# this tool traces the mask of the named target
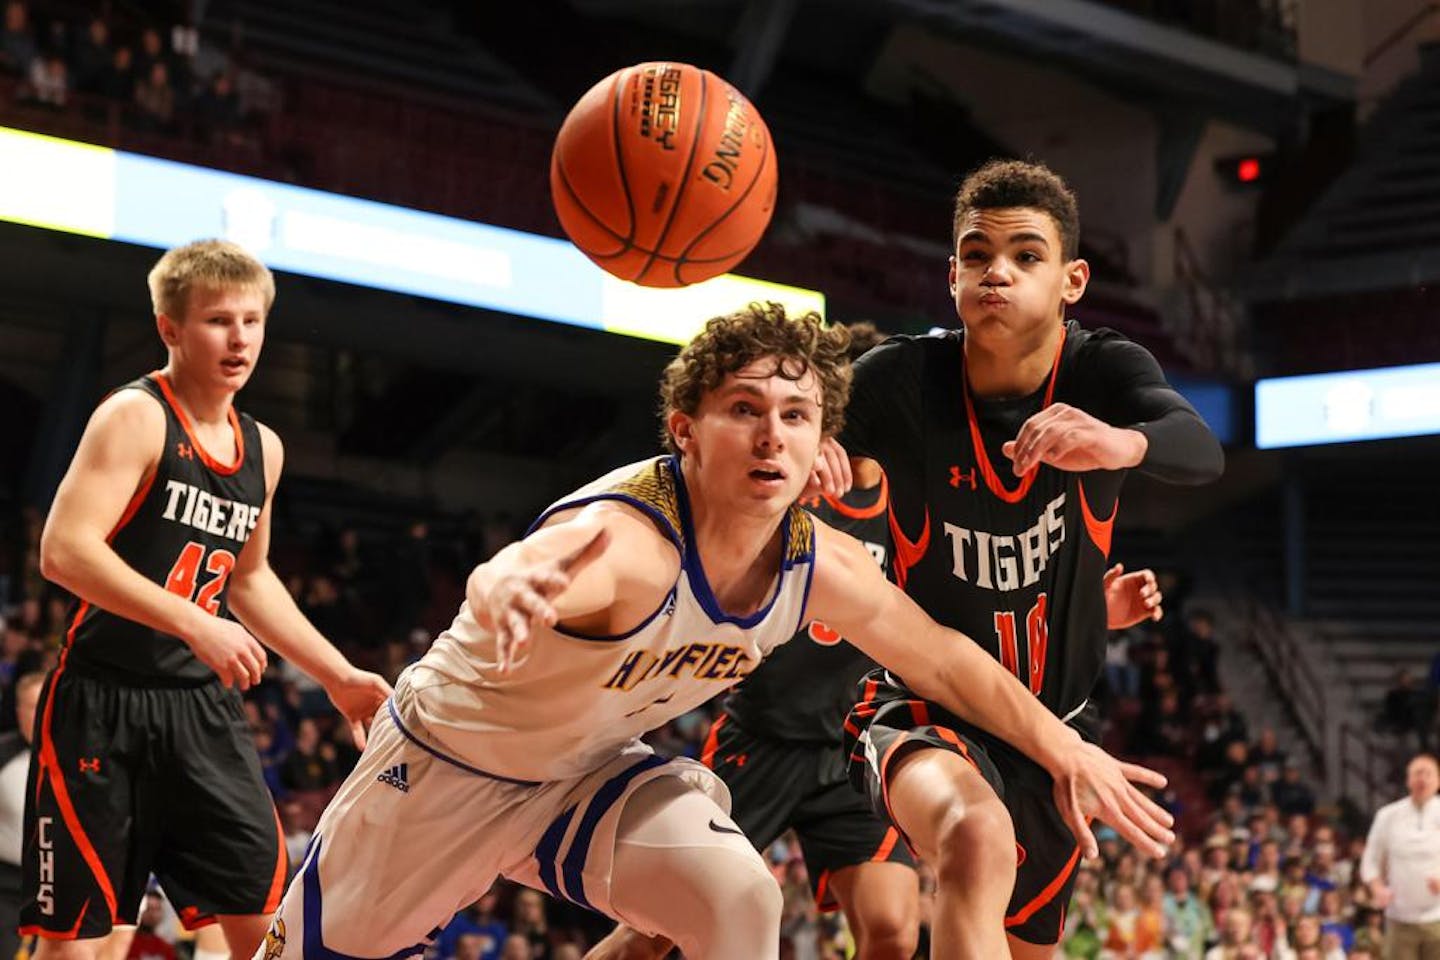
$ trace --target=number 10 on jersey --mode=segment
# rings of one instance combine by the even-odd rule
[[[1025,618],[1025,633],[1028,668],[1028,678],[1020,672],[1016,615],[1015,611],[998,611],[993,615],[1002,665],[1028,685],[1032,694],[1039,695],[1043,684],[1048,643],[1047,594],[1041,592]]]

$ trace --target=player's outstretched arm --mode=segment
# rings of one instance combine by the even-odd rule
[[[228,597],[230,609],[262,642],[322,684],[333,703],[347,719],[357,746],[363,750],[367,725],[392,691],[381,676],[354,667],[306,618],[267,560],[274,493],[282,471],[284,452],[280,438],[266,426],[259,425],[266,469],[266,501],[255,526],[231,573]]]
[[[130,506],[153,479],[165,440],[165,413],[155,400],[138,390],[119,390],[100,404],[91,418],[50,509],[41,541],[41,574],[98,608],[184,640],[226,683],[246,687],[260,680],[266,660],[263,648],[238,624],[211,616],[187,598],[170,592],[129,566],[110,546],[109,540],[127,520]]]
[[[606,635],[623,633],[656,607],[673,585],[679,562],[678,554],[648,519],[633,509],[613,501],[599,501],[577,510],[559,513],[522,540],[510,544],[472,572],[466,583],[466,602],[479,624],[496,635],[498,664],[502,674],[523,657],[537,627],[566,623],[581,627],[587,632]]]
[[[1092,817],[1105,821],[1143,851],[1159,857],[1173,840],[1172,819],[1135,785],[1164,786],[1164,777],[1145,768],[1114,759],[1061,722],[1010,673],[966,636],[936,624],[902,591],[887,581],[859,541],[817,522],[818,559],[807,618],[822,619],[862,650],[903,679],[914,691],[1002,739],[1031,757],[1054,777],[1057,807],[1088,856],[1095,856],[1098,848],[1087,822]]]

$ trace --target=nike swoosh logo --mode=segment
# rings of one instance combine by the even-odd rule
[[[741,830],[717,824],[715,820],[711,819],[708,824],[710,829],[715,832],[720,833],[731,834],[743,836],[743,832]]]

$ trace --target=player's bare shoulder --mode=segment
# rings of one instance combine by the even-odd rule
[[[284,458],[284,445],[278,433],[264,423],[256,420],[255,425],[260,436],[267,491],[273,491],[283,470]]]
[[[159,399],[140,389],[120,389],[114,391],[97,406],[86,427],[82,444],[108,463],[122,461],[131,465],[140,464],[146,473],[157,465],[163,453],[167,428],[165,411]]]

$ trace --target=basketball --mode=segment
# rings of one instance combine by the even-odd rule
[[[570,111],[558,134],[552,154],[550,180],[553,203],[563,229],[576,246],[601,268],[622,279],[652,287],[678,287],[700,282],[731,270],[755,247],[771,218],[777,190],[777,165],[769,131],[755,108],[738,90],[710,71],[682,63],[648,62],[621,69],[593,86]]]

